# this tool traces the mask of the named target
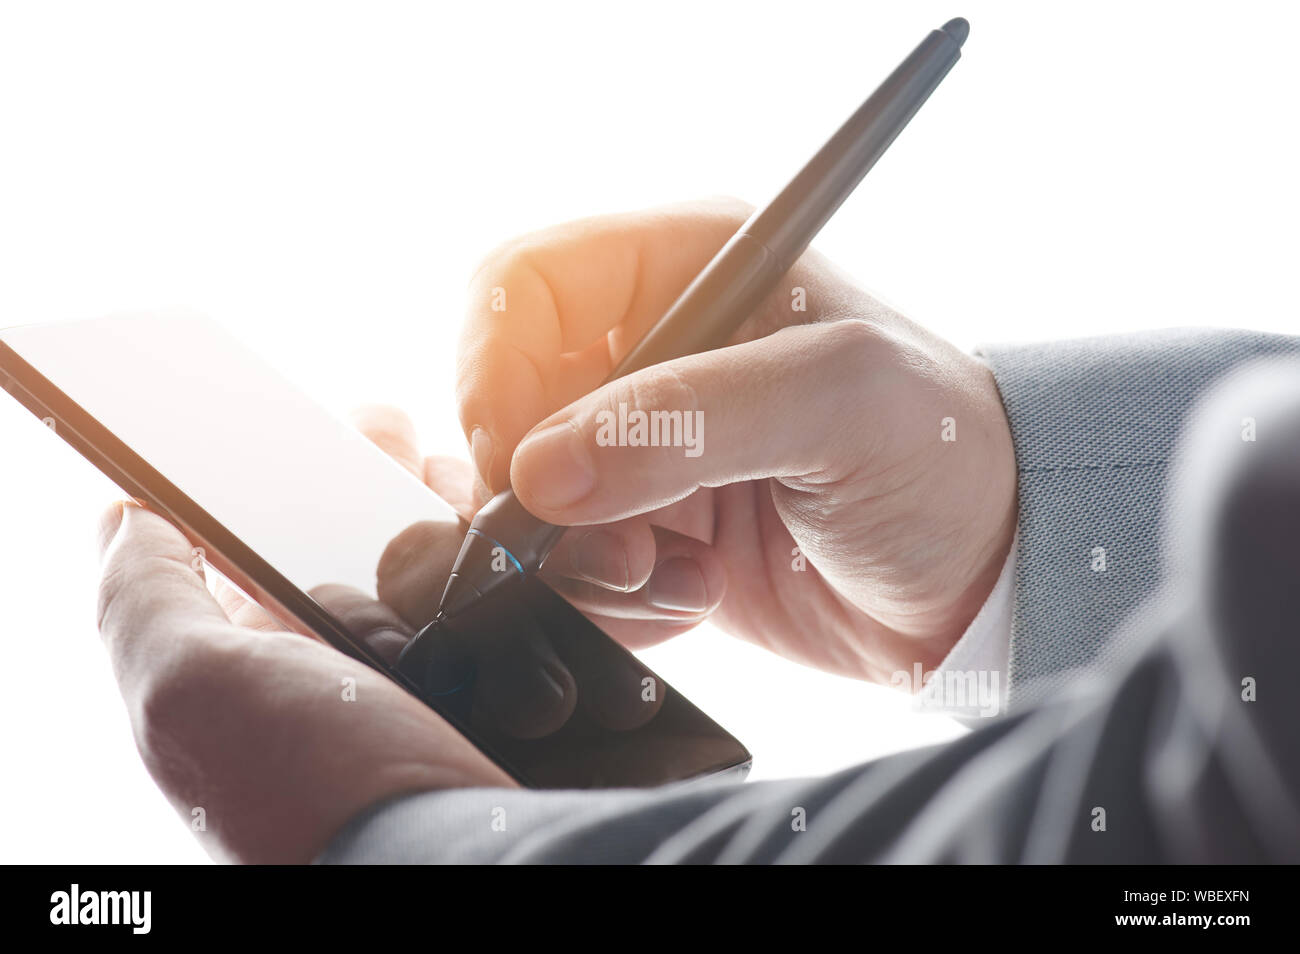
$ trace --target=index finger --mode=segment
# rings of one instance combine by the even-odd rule
[[[457,392],[460,419],[478,470],[493,492],[507,487],[510,458],[517,443],[538,421],[598,386],[625,352],[653,324],[748,216],[748,207],[731,199],[586,219],[529,235],[506,244],[485,259],[470,283],[468,315],[459,348]]]

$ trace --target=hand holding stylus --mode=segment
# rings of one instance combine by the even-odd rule
[[[623,341],[602,382],[607,383],[674,359],[722,348],[778,285],[821,230],[929,98],[958,60],[969,33],[968,21],[956,17],[926,36],[768,203],[748,216],[670,301],[655,322]],[[539,517],[521,503],[513,487],[506,487],[482,507],[470,524],[439,603],[438,620],[454,618],[518,576],[538,572],[564,533],[564,526]],[[493,310],[504,310],[503,287],[494,288]],[[516,574],[499,572],[501,557]]]
[[[804,256],[737,335],[731,347],[664,363],[600,387],[627,342],[636,340],[748,215],[737,203],[709,203],[576,222],[506,244],[475,275],[461,353],[460,416],[479,471],[491,492],[511,485],[525,507],[547,522],[571,526],[544,566],[543,576],[612,635],[636,647],[685,631],[709,614],[726,630],[802,662],[849,676],[882,681],[916,661],[938,664],[983,604],[1008,553],[1016,521],[1016,476],[1009,428],[991,373],[980,363],[878,302],[813,253]],[[637,411],[698,412],[704,426],[698,457],[681,446],[611,446],[600,425]]]

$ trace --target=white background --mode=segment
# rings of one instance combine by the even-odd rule
[[[181,303],[209,312],[333,409],[380,399],[410,408],[430,451],[463,448],[451,400],[452,355],[466,281],[476,258],[509,235],[577,216],[721,193],[762,203],[929,29],[960,13],[973,23],[963,60],[816,243],[878,294],[961,345],[1184,325],[1235,325],[1294,332],[1300,152],[1297,124],[1299,6],[1280,4],[987,3],[655,3],[640,4],[35,3],[0,5],[0,325]],[[95,522],[113,487],[9,399],[0,400],[0,672],[0,860],[64,862],[189,861],[205,857],[142,770],[93,626]],[[753,748],[760,778],[818,772],[960,731],[947,720],[911,713],[904,698],[791,666],[704,628],[652,653],[651,663]],[[192,411],[196,429],[221,408],[200,400]]]

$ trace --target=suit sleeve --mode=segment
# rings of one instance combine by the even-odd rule
[[[1276,780],[1287,753],[1277,754],[1277,727],[1260,724],[1281,714],[1288,726],[1298,713],[1287,700],[1284,713],[1247,707],[1237,698],[1235,680],[1222,673],[1192,689],[1177,641],[1195,638],[1183,630],[1136,659],[1117,684],[1101,694],[1074,694],[1020,715],[999,719],[945,746],[899,753],[822,779],[745,784],[685,785],[646,791],[563,792],[481,789],[426,793],[399,799],[356,818],[317,860],[323,863],[787,864],[934,863],[1294,863],[1300,860],[1300,808],[1295,787],[1272,787],[1264,800],[1240,781]]]
[[[1027,704],[947,745],[901,753],[821,779],[742,784],[687,784],[653,790],[581,792],[480,789],[415,794],[381,805],[354,820],[324,851],[320,862],[697,863],[1023,862],[1206,863],[1300,860],[1300,738],[1291,728],[1300,711],[1294,694],[1279,690],[1245,705],[1241,680],[1300,666],[1300,642],[1271,602],[1298,591],[1300,552],[1279,513],[1300,513],[1300,478],[1263,482],[1287,499],[1260,513],[1257,493],[1245,494],[1241,538],[1220,553],[1222,565],[1251,583],[1236,612],[1240,630],[1216,645],[1200,611],[1144,625],[1121,621],[1155,591],[1162,576],[1158,518],[1177,432],[1200,396],[1219,376],[1253,358],[1300,353],[1298,340],[1239,333],[1173,332],[1085,342],[986,350],[1013,426],[1020,476],[1021,517],[1016,565],[1012,689],[1017,665]],[[1281,449],[1300,447],[1300,389],[1265,431],[1283,435]],[[1104,680],[1066,674],[1105,659]],[[1092,569],[1095,547],[1105,553],[1104,569]],[[1300,381],[1293,363],[1282,379]]]
[[[1255,360],[1300,354],[1300,338],[1242,331],[1175,329],[1120,336],[1012,346],[984,346],[979,353],[993,372],[1009,420],[1016,454],[1019,484],[1019,532],[1008,678],[1011,711],[1051,698],[1082,671],[1112,672],[1131,650],[1122,622],[1148,603],[1162,585],[1166,496],[1171,462],[1181,430],[1197,403],[1226,374]]]

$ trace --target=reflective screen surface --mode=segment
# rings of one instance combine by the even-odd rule
[[[448,505],[361,435],[323,410],[210,320],[186,314],[150,314],[14,328],[0,332],[0,339],[22,362],[0,349],[7,387],[38,413],[56,418],[71,443],[76,430],[145,490],[148,503],[162,502],[192,528],[211,518],[289,581],[270,585],[252,567],[237,567],[288,607],[307,602],[370,651],[372,660],[406,675],[424,699],[524,784],[572,788],[655,784],[732,769],[749,760],[744,747],[544,585],[533,579],[520,579],[485,606],[444,626],[429,627],[465,527]],[[179,503],[122,462],[112,437],[129,447],[183,495]],[[112,436],[98,434],[81,409]]]

